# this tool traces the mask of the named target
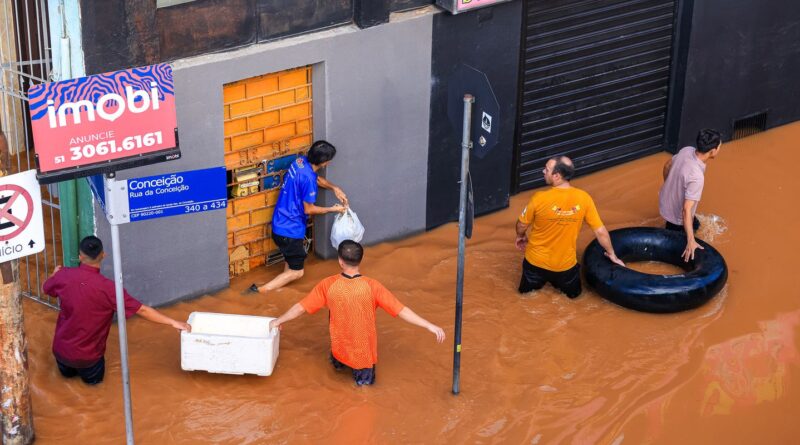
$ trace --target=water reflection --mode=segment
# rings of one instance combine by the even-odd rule
[[[760,331],[734,338],[711,347],[706,352],[703,367],[703,374],[707,382],[701,411],[705,416],[730,414],[734,408],[758,405],[763,402],[775,401],[782,396],[789,378],[789,365],[798,363],[798,353],[795,341],[795,328],[800,322],[800,310],[778,316],[775,320],[759,322]]]

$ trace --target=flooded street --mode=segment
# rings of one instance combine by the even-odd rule
[[[574,301],[548,287],[523,297],[516,293],[523,254],[514,248],[514,224],[532,191],[514,195],[509,208],[477,219],[473,238],[467,242],[461,395],[451,395],[457,225],[450,224],[412,238],[368,247],[361,271],[378,280],[417,313],[445,329],[449,338],[441,346],[426,332],[379,311],[377,383],[374,387],[355,388],[349,373],[336,373],[327,362],[329,344],[326,313],[307,315],[286,325],[281,333],[280,356],[272,377],[218,375],[180,370],[180,339],[178,331],[134,317],[128,324],[134,423],[137,444],[371,443],[682,444],[733,443],[793,444],[800,432],[797,416],[800,405],[800,360],[796,338],[800,328],[800,275],[797,262],[800,178],[794,170],[800,162],[800,123],[724,145],[720,156],[708,164],[705,189],[698,209],[706,224],[698,236],[709,241],[725,256],[730,274],[726,288],[701,309],[669,315],[640,314],[611,304],[587,289]],[[24,301],[37,443],[120,444],[125,437],[117,330],[108,337],[106,382],[94,388],[59,376],[50,348],[57,313],[28,300]],[[592,195],[607,228],[662,225],[657,202],[662,166],[670,155],[662,153],[572,181]],[[192,311],[278,316],[304,296],[321,279],[339,271],[336,261],[312,260],[302,280],[266,297],[240,294],[253,281],[263,282],[277,274],[283,266],[260,268],[232,281],[229,290],[165,308],[166,315],[184,321]],[[585,225],[578,242],[579,256],[593,236]],[[643,265],[637,268],[663,274],[661,265]]]

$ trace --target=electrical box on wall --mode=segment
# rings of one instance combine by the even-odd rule
[[[453,14],[457,14],[475,9],[502,3],[508,2],[513,0],[436,0],[437,5],[445,9]]]

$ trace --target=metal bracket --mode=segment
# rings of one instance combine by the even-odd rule
[[[110,224],[115,225],[125,224],[130,222],[128,193],[128,184],[127,180],[118,180],[111,174],[104,176],[104,185],[106,201],[106,206],[105,208],[107,217]]]

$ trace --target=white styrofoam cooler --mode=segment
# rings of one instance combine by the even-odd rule
[[[279,331],[275,329],[269,333],[269,322],[275,318],[241,315],[200,312],[191,312],[188,321],[192,328],[192,333],[181,332],[181,368],[188,371],[203,370],[214,373],[237,374],[254,374],[262,376],[271,375],[279,353]]]

